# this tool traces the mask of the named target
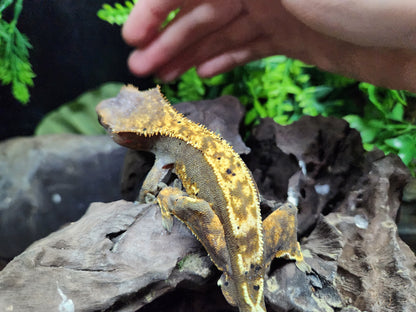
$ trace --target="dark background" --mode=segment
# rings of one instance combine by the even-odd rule
[[[18,22],[18,29],[27,36],[33,47],[30,51],[30,61],[36,76],[34,80],[34,87],[30,88],[31,98],[29,103],[25,107],[12,97],[10,86],[0,86],[0,140],[17,136],[23,136],[32,135],[36,126],[45,114],[86,91],[94,88],[105,82],[112,81],[117,81],[134,84],[143,88],[149,87],[152,82],[148,79],[139,79],[129,73],[126,63],[130,49],[123,41],[120,35],[121,28],[116,25],[111,25],[99,19],[96,14],[104,2],[111,4],[117,1],[109,0],[86,0],[82,1],[64,0],[32,0],[23,2],[23,9]],[[5,12],[9,15],[14,12],[9,7]],[[9,21],[7,14],[5,19]]]

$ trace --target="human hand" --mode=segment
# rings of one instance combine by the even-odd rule
[[[129,58],[129,67],[135,75],[145,75],[153,73],[164,80],[172,80],[191,67],[196,66],[199,74],[203,77],[215,75],[255,59],[277,54],[284,54],[318,66],[322,69],[388,87],[416,91],[416,21],[415,17],[416,3],[412,0],[404,0],[387,3],[379,0],[334,2],[327,0],[288,0],[276,1],[258,0],[254,1],[242,0],[140,0],[135,6],[123,29],[123,38],[136,49]],[[160,32],[160,27],[169,12],[179,6],[182,10],[171,24]]]

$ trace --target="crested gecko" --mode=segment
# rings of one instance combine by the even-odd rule
[[[154,165],[146,177],[139,195],[139,200],[143,202],[150,195],[155,197],[161,209],[163,226],[168,230],[172,228],[173,216],[184,222],[202,244],[216,267],[223,272],[219,282],[224,296],[231,305],[238,307],[240,312],[266,312],[263,293],[265,271],[274,257],[287,257],[296,261],[297,267],[304,271],[308,271],[309,267],[304,261],[296,235],[297,219],[297,208],[288,202],[270,214],[263,222],[260,212],[260,195],[251,173],[241,158],[225,140],[205,127],[189,120],[175,110],[160,92],[159,87],[142,92],[132,86],[125,86],[116,97],[102,101],[96,108],[100,122],[118,144],[136,150],[150,151],[156,156]],[[159,191],[160,183],[169,171],[175,173],[182,183],[185,192],[178,187],[164,187]]]

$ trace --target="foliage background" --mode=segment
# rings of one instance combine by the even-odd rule
[[[304,115],[319,115],[340,117],[348,121],[352,127],[360,131],[364,147],[368,150],[377,147],[385,152],[398,154],[406,165],[415,172],[416,145],[415,112],[415,95],[404,91],[383,89],[375,86],[318,70],[299,61],[282,56],[273,56],[246,65],[209,79],[201,79],[193,68],[172,84],[162,84],[162,90],[173,103],[184,101],[205,99],[227,94],[235,95],[247,108],[245,123],[248,129],[259,122],[260,118],[269,117],[281,124],[289,124]],[[28,59],[30,44],[26,37],[17,30],[17,23],[22,7],[22,0],[0,0],[0,79],[3,84],[11,84],[13,95],[23,103],[27,103],[29,96],[28,87],[33,85],[34,74]],[[106,85],[49,114],[38,127],[36,134],[67,131],[89,134],[102,131],[97,125],[93,108],[101,98],[113,96],[117,89],[112,85]],[[97,14],[102,19],[112,24],[122,25],[136,1],[126,1],[112,5],[105,4]],[[9,23],[1,16],[7,7],[12,14]],[[172,12],[165,23],[171,21],[177,12]],[[95,126],[89,126],[93,118]]]

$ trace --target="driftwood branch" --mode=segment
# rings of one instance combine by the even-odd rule
[[[177,221],[171,233],[167,234],[161,225],[161,217],[156,205],[146,205],[120,201],[107,204],[101,203],[94,203],[79,221],[73,223],[41,240],[37,241],[8,265],[0,276],[0,307],[15,311],[72,311],[92,311],[109,309],[114,306],[120,305],[120,301],[126,300],[125,310],[134,311],[166,292],[175,288],[178,283],[188,279],[195,283],[208,277],[212,265],[207,257],[202,253],[199,245],[187,228]],[[195,261],[200,266],[189,274],[189,267],[193,268]],[[179,268],[178,261],[183,260]]]

